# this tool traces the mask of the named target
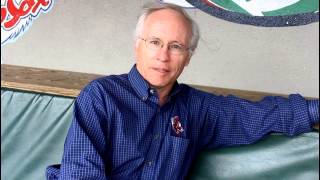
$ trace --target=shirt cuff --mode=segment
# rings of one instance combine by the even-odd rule
[[[307,103],[308,101],[308,106],[309,114],[311,118],[311,119],[315,125],[316,124],[319,123],[319,100],[308,100]]]

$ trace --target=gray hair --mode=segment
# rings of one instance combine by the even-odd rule
[[[141,34],[143,30],[143,26],[146,19],[150,14],[156,11],[163,9],[171,9],[176,11],[180,13],[187,21],[191,25],[191,29],[192,35],[190,41],[190,46],[191,51],[194,51],[196,48],[198,44],[199,38],[199,29],[197,24],[196,23],[187,13],[182,7],[173,4],[167,3],[152,3],[144,5],[143,10],[138,20],[134,34],[134,40],[136,41],[139,37]]]

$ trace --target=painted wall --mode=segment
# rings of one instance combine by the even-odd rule
[[[194,84],[227,88],[272,92],[277,93],[300,93],[305,96],[319,97],[319,23],[313,23],[308,25],[295,27],[269,28],[236,24],[216,18],[196,9],[188,9],[189,14],[198,22],[202,36],[200,40],[199,47],[179,81]],[[56,0],[50,12],[42,15],[34,21],[32,27],[20,38],[14,43],[7,44],[1,48],[1,56],[3,63],[9,64],[100,74],[119,74],[128,72],[134,63],[133,46],[133,32],[138,15],[143,4],[152,0],[144,0],[134,1],[124,0],[120,1],[116,0],[103,1],[99,0]]]

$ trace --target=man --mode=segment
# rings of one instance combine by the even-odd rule
[[[184,179],[195,156],[203,149],[211,149],[255,142],[271,132],[281,132],[290,136],[310,131],[313,125],[319,121],[319,100],[306,100],[299,95],[290,95],[288,99],[277,97],[267,97],[259,102],[251,102],[232,96],[217,96],[194,89],[186,85],[177,83],[177,79],[189,62],[192,55],[197,46],[199,35],[197,26],[181,8],[168,4],[158,4],[150,7],[140,16],[136,29],[135,49],[136,63],[128,74],[107,76],[93,81],[82,90],[75,103],[74,118],[66,139],[61,166],[52,166],[47,169],[47,179],[54,179],[147,179]]]

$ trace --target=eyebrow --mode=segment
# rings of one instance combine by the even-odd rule
[[[159,38],[154,36],[152,36],[148,38],[150,38],[157,39],[163,41]]]

